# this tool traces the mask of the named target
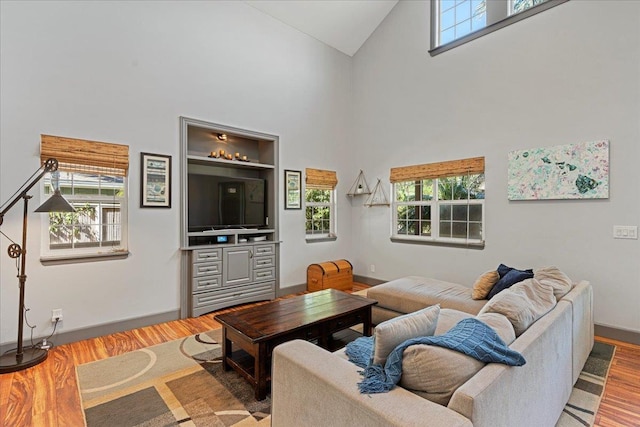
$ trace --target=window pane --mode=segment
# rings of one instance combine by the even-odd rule
[[[431,222],[429,221],[422,221],[421,224],[421,235],[426,236],[431,236]]]
[[[454,10],[453,8],[443,12],[442,11],[440,23],[440,27],[441,31],[444,30],[451,28],[455,23],[455,8]]]
[[[482,220],[482,205],[470,205],[469,208],[469,220],[472,221],[478,221],[478,222]]]
[[[407,218],[410,219],[416,219],[416,206],[407,206]]]
[[[428,201],[433,200],[433,180],[428,179],[430,180],[423,180],[422,183],[422,200],[424,201]]]
[[[467,206],[465,205],[454,205],[453,208],[453,220],[456,221],[467,221]]]
[[[457,238],[466,238],[467,236],[467,223],[465,222],[453,222],[452,225],[452,237]]]
[[[408,221],[407,224],[407,234],[416,234],[417,226],[418,221]]]
[[[401,202],[414,201],[416,200],[415,193],[416,195],[416,187],[414,182],[402,182],[396,184],[396,200]]]
[[[485,179],[484,174],[477,174],[475,175],[471,175],[467,177],[465,186],[469,194],[470,199],[485,199]]]
[[[440,229],[439,231],[440,237],[451,237],[451,223],[447,221],[440,221],[439,225]]]
[[[331,200],[331,190],[306,189],[305,192],[305,198],[307,202],[329,203]]]
[[[479,223],[470,223],[469,226],[469,238],[474,239],[482,239],[482,225]]]
[[[425,219],[430,220],[431,218],[431,207],[429,206],[422,206],[420,207],[421,215],[421,219]]]
[[[452,41],[455,40],[455,28],[450,28],[440,33],[440,45],[443,45]]]
[[[442,12],[443,11],[452,8],[455,6],[455,0],[441,0],[441,4],[440,2]]]
[[[406,234],[406,222],[404,221],[398,221],[397,223],[396,230],[397,234]]]
[[[440,215],[440,219],[443,220],[451,220],[451,216],[452,206],[450,205],[440,205],[439,213]]]
[[[456,25],[455,30],[455,34],[456,38],[460,38],[470,33],[471,31],[471,21],[470,19],[462,22]]]
[[[512,14],[519,13],[541,3],[545,2],[547,0],[513,0]]]
[[[471,1],[467,0],[456,5],[455,10],[455,18],[457,24],[463,21],[467,20],[471,18]]]
[[[475,31],[480,29],[486,27],[486,15],[487,14],[483,13],[482,14],[478,14],[473,17],[471,21],[472,31]]]

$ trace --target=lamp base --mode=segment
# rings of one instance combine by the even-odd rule
[[[43,362],[48,357],[48,351],[40,348],[23,349],[23,354],[20,359],[17,357],[16,350],[11,351],[1,356],[0,357],[0,374],[9,373],[29,368]]]

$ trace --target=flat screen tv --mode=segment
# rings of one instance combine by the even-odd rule
[[[266,181],[262,179],[238,177],[231,177],[189,173],[188,178],[188,228],[190,232],[235,228],[259,228],[267,225],[266,198]]]

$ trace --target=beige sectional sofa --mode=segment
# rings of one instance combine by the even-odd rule
[[[532,324],[508,346],[526,358],[525,366],[514,367],[493,363],[487,364],[455,390],[444,407],[398,385],[388,393],[360,394],[357,385],[362,379],[361,369],[345,359],[343,351],[331,353],[306,341],[292,341],[278,346],[273,353],[272,388],[272,423],[273,427],[306,426],[433,426],[542,427],[555,425],[593,345],[592,289],[588,281],[571,285],[571,290],[559,299],[553,308]],[[368,293],[370,298],[380,297],[383,302],[374,315],[378,321],[438,303],[449,317],[461,309],[460,318],[475,315],[487,304],[487,300],[475,301],[471,299],[471,289],[463,286],[414,276],[371,288]],[[439,324],[436,334],[443,333],[444,326]]]

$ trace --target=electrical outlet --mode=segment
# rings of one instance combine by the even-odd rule
[[[375,266],[376,265],[372,264],[370,266],[370,270],[373,274],[375,271]]]
[[[63,320],[62,309],[53,309],[52,312],[52,319],[51,317],[52,323],[54,323],[57,321],[61,321]]]

